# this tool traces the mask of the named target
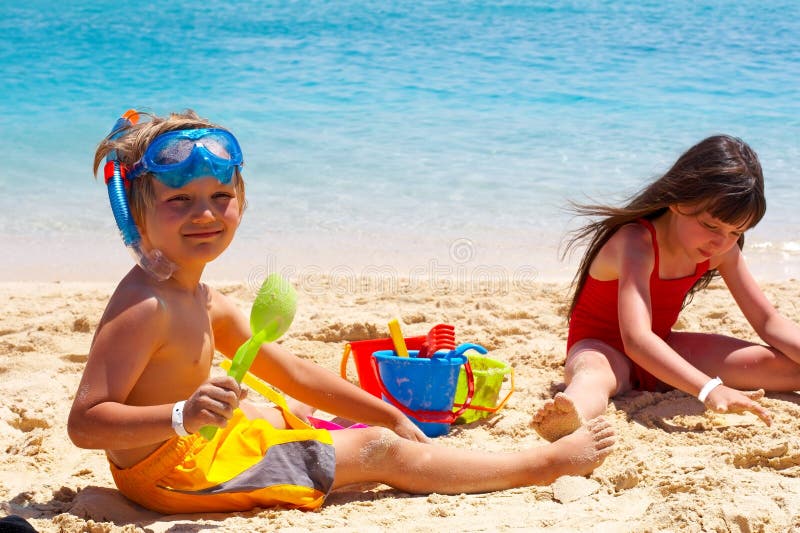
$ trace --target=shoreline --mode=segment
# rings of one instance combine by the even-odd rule
[[[277,272],[289,278],[307,279],[322,276],[351,282],[361,277],[375,277],[429,281],[434,285],[470,282],[474,279],[484,279],[512,285],[536,282],[570,282],[575,274],[580,257],[578,249],[563,261],[560,257],[560,241],[543,241],[539,244],[522,241],[516,246],[508,239],[494,242],[484,235],[472,238],[398,240],[396,246],[384,239],[372,239],[375,245],[370,247],[357,240],[333,241],[299,236],[285,237],[276,246],[248,236],[235,239],[226,253],[208,266],[204,276],[205,280],[249,282],[254,279],[263,279],[266,273]],[[114,234],[103,239],[85,240],[37,236],[35,246],[26,238],[13,236],[5,240],[4,252],[15,259],[0,264],[0,282],[29,281],[33,282],[60,281],[119,281],[133,265],[133,260]],[[791,242],[779,244],[751,239],[745,243],[744,255],[755,277],[761,282],[788,282],[800,278],[800,247]]]

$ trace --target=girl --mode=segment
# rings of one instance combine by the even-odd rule
[[[588,239],[588,248],[577,273],[570,311],[565,372],[566,390],[545,403],[533,417],[532,426],[545,438],[551,441],[571,432],[605,411],[609,398],[632,389],[658,391],[676,388],[699,398],[707,407],[717,412],[753,412],[769,425],[772,418],[758,402],[766,390],[785,391],[800,389],[800,328],[779,314],[758,287],[741,254],[745,231],[758,223],[766,209],[762,171],[756,154],[742,140],[721,134],[707,138],[685,152],[670,170],[621,208],[602,206],[576,206],[579,213],[601,218],[578,230],[567,247]],[[756,344],[718,334],[671,331],[683,306],[716,275],[720,275],[749,323],[767,345]]]

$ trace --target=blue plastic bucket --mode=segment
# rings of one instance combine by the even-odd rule
[[[461,367],[464,365],[470,382],[472,382],[472,373],[466,356],[454,353],[446,356],[437,356],[430,358],[417,358],[418,350],[409,350],[409,357],[399,357],[392,349],[373,352],[372,362],[376,367],[376,372],[383,399],[392,404],[403,412],[429,437],[435,437],[447,434],[453,421],[470,405],[471,395],[465,406],[455,413],[452,410],[455,393]]]

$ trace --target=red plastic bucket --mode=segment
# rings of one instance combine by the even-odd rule
[[[353,355],[360,387],[378,398],[382,397],[381,391],[375,371],[370,361],[374,352],[385,350],[393,350],[394,346],[391,338],[382,338],[358,341],[351,341],[345,346],[343,355],[340,364],[340,374],[342,378],[347,379],[347,364],[351,351]],[[427,336],[405,338],[405,342],[409,350],[419,350]]]

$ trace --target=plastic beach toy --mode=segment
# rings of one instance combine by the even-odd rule
[[[265,382],[250,372],[246,372],[242,382],[261,395],[266,399],[282,409],[284,418],[290,428],[295,429],[307,429],[312,426],[307,422],[302,420],[293,414],[282,394],[273,388]],[[231,368],[231,361],[225,357],[220,363],[220,367],[227,371]]]
[[[402,412],[430,438],[448,434],[451,424],[470,406],[474,390],[473,375],[468,359],[463,353],[474,345],[468,344],[459,346],[456,350],[430,358],[419,358],[417,350],[412,350],[409,357],[400,357],[392,350],[375,351],[371,360],[383,399],[396,407]],[[461,366],[465,367],[468,383],[468,393],[463,406],[453,412],[453,402]]]
[[[296,310],[296,293],[292,285],[278,274],[271,274],[262,283],[252,307],[250,317],[250,325],[252,337],[240,346],[232,360],[228,375],[233,376],[237,383],[241,383],[253,362],[261,345],[265,343],[273,342],[282,336],[289,328],[293,320]],[[209,441],[215,435],[218,428],[214,426],[206,426],[200,429],[200,434]]]
[[[358,423],[348,426],[343,426],[339,424],[332,421],[318,418],[312,416],[308,416],[308,421],[311,426],[318,429],[334,430],[349,429],[356,429],[369,427],[366,424]]]
[[[485,348],[475,345],[475,352],[467,355],[473,371],[474,381],[474,395],[470,406],[458,417],[454,423],[459,424],[467,424],[489,416],[501,410],[515,390],[514,377],[514,369],[506,363],[487,357]],[[458,379],[454,402],[454,409],[461,407],[467,396],[467,384],[466,373],[462,370]],[[500,393],[507,376],[510,376],[510,385],[504,397],[500,400]]]
[[[356,369],[360,387],[364,390],[379,398],[382,396],[375,371],[371,363],[373,353],[382,350],[393,350],[394,346],[392,338],[386,338],[372,339],[348,342],[345,346],[340,365],[340,374],[343,379],[348,379],[347,372],[347,366],[350,355],[352,354]],[[408,350],[419,350],[426,339],[425,335],[403,338]]]
[[[310,427],[321,429],[333,430],[367,428],[367,424],[357,423],[348,426],[343,426],[333,421],[318,418],[312,416],[308,416],[306,421],[301,420],[292,413],[284,397],[262,380],[251,373],[247,372],[242,380],[242,382],[265,398],[281,408],[290,427],[294,429],[306,429]],[[224,359],[220,362],[220,366],[227,371],[231,368],[231,360]]]
[[[440,350],[453,351],[456,347],[454,326],[447,324],[438,324],[433,326],[427,335],[425,341],[419,351],[418,357],[431,357]]]
[[[391,339],[392,339],[397,355],[401,357],[408,357],[409,353],[407,348],[397,319],[392,319],[388,324]]]

